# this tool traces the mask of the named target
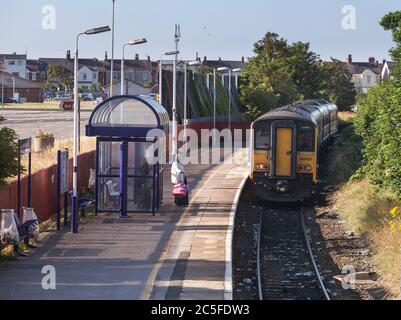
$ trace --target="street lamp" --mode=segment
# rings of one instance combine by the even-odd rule
[[[13,94],[12,98],[14,101],[15,97],[15,79],[16,78],[12,77],[13,89]]]
[[[232,69],[231,69],[227,67],[221,67],[216,70],[223,73],[228,71],[229,77],[229,112],[229,121],[228,119],[229,126],[230,131],[231,129],[231,108],[232,100],[231,87]]]
[[[125,51],[125,47],[128,46],[140,45],[141,44],[147,43],[147,41],[144,37],[143,39],[140,39],[128,42],[123,45],[122,53],[121,70],[121,95],[125,95],[126,94],[125,89],[125,76],[124,67]]]
[[[235,85],[238,90],[238,78],[239,74],[244,70],[241,68],[235,68],[237,69],[233,69],[232,71],[235,75]]]
[[[203,62],[199,61],[194,61],[188,62],[184,61],[184,130],[185,148],[187,148],[186,139],[187,141],[187,67],[188,65],[192,67],[193,66],[201,66]],[[186,156],[187,149],[185,150],[185,154]]]
[[[113,95],[114,77],[114,38],[115,20],[115,0],[112,0],[112,53],[111,57],[110,76],[110,86],[109,97],[112,97]]]
[[[71,217],[72,231],[74,233],[78,233],[78,200],[77,195],[78,193],[77,186],[78,180],[77,182],[78,148],[78,131],[79,125],[78,121],[79,117],[78,110],[79,106],[78,95],[78,53],[79,39],[81,35],[93,35],[110,31],[110,26],[104,26],[91,29],[79,34],[76,37],[75,57],[74,64],[74,110],[73,143],[73,185],[72,208],[72,219]]]
[[[160,59],[159,74],[159,103],[162,104],[163,104],[162,95],[162,60],[164,56],[169,56],[176,55],[180,53],[179,51],[170,51],[161,55]]]

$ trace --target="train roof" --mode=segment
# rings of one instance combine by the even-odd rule
[[[315,116],[312,114],[318,110],[322,112],[324,111],[328,112],[328,107],[332,104],[322,99],[317,99],[315,100],[308,100],[296,102],[290,105],[285,106],[274,109],[268,112],[257,119],[254,123],[265,120],[287,119],[297,120],[301,120],[309,122],[316,124]]]

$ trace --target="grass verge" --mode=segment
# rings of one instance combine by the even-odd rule
[[[347,228],[356,234],[366,238],[370,244],[374,262],[380,273],[384,284],[395,299],[400,295],[401,237],[401,230],[391,230],[389,224],[392,218],[391,213],[392,209],[396,207],[401,208],[401,202],[389,191],[376,187],[358,171],[362,165],[362,142],[355,133],[352,123],[353,115],[340,115],[340,123],[343,127],[340,137],[327,156],[323,179],[325,185],[334,185],[338,188],[332,199],[335,208],[346,222]]]

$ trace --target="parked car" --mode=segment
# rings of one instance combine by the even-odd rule
[[[72,99],[72,95],[68,94],[61,94],[57,95],[54,99],[54,100],[59,101],[68,101]]]
[[[17,103],[17,101],[8,97],[4,97],[4,103]],[[0,96],[0,103],[2,103],[2,99]]]

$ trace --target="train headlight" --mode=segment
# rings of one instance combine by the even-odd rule
[[[309,165],[299,165],[298,168],[299,171],[307,172],[311,172],[312,171],[312,167]]]

